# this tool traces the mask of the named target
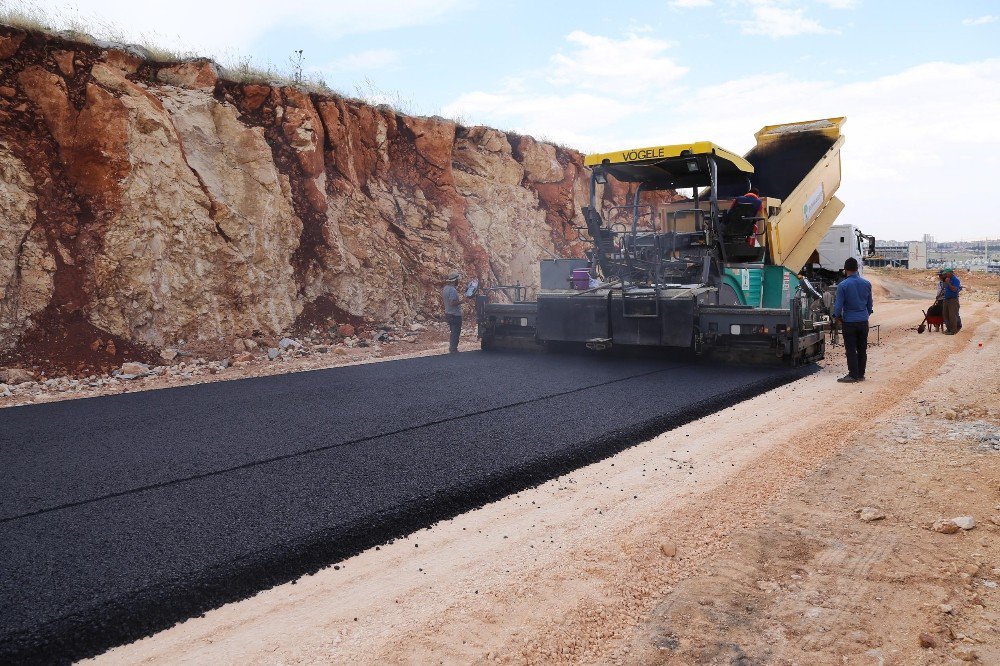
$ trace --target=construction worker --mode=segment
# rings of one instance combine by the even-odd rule
[[[957,333],[961,328],[961,323],[959,311],[959,293],[962,288],[961,283],[951,268],[945,268],[941,273],[943,285],[943,310],[942,315],[946,325],[946,334],[953,335]]]
[[[445,285],[442,290],[442,299],[444,307],[445,318],[450,328],[449,353],[457,353],[462,326],[462,319],[461,300],[456,286],[461,275],[457,272],[451,272],[447,277]]]
[[[736,197],[730,205],[730,211],[738,205],[749,204],[756,204],[753,217],[763,217],[763,202],[761,198],[759,189],[756,187],[751,187],[746,194]],[[757,238],[760,231],[758,221],[754,221],[753,230],[752,235],[747,237],[747,244],[752,247],[757,246]]]
[[[858,274],[858,261],[851,256],[845,261],[844,270],[847,277],[838,284],[835,299],[833,313],[841,326],[849,373],[836,381],[843,383],[853,383],[865,380],[867,357],[867,341],[869,326],[869,317],[873,312],[872,290],[871,283]]]

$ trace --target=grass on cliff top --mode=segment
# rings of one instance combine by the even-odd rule
[[[198,57],[194,52],[163,47],[158,39],[152,39],[145,35],[141,36],[138,42],[130,41],[122,30],[110,22],[89,20],[82,17],[75,8],[66,8],[56,12],[47,12],[26,1],[0,0],[0,24],[31,32],[37,32],[64,39],[100,47],[115,46],[137,51],[150,61],[161,63],[179,62]]]
[[[82,16],[76,7],[68,7],[56,12],[42,10],[28,0],[0,0],[0,24],[30,32],[43,33],[50,36],[103,48],[120,48],[156,64],[172,64],[205,57],[193,51],[162,46],[172,40],[161,35],[140,35],[137,41],[111,22],[88,19]],[[277,67],[272,63],[260,63],[243,54],[229,54],[220,64],[220,75],[223,79],[245,84],[249,83],[296,87],[308,92],[348,99],[409,116],[442,117],[440,112],[423,112],[412,98],[403,96],[400,92],[382,89],[367,77],[355,85],[355,95],[348,95],[328,85],[321,72],[303,69],[301,57],[290,56],[287,70]],[[469,127],[475,125],[462,116],[450,119],[460,126]],[[553,143],[542,138],[542,142]]]
[[[24,0],[0,0],[0,24],[26,31],[40,33],[103,48],[115,47],[132,52],[149,61],[160,64],[171,64],[205,57],[193,51],[163,46],[169,39],[160,35],[140,35],[137,40],[112,23],[104,21],[96,21],[82,17],[76,8],[68,8],[55,12],[47,12]],[[257,83],[299,87],[309,92],[345,96],[326,83],[321,74],[302,70],[285,71],[269,63],[261,64],[242,54],[232,54],[219,64],[223,78],[240,83]]]
[[[100,47],[119,47],[157,64],[171,64],[204,57],[192,51],[163,47],[160,40],[144,35],[137,41],[128,39],[122,30],[107,22],[97,23],[85,20],[69,10],[54,15],[47,13],[28,3],[0,0],[0,25]],[[417,115],[413,101],[397,92],[383,90],[367,77],[356,86],[356,96],[352,97],[328,85],[320,72],[304,70],[290,58],[291,71],[282,70],[270,62],[262,64],[245,55],[232,54],[219,63],[221,78],[244,84],[250,83],[298,87],[309,92],[352,99],[377,107],[386,107],[396,112],[408,115]]]

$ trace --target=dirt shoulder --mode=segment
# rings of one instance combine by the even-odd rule
[[[996,376],[984,372],[1000,365],[1000,306],[975,302],[962,309],[966,327],[956,338],[913,332],[919,302],[881,300],[874,321],[882,324],[882,345],[872,348],[868,382],[847,386],[835,382],[845,371],[841,348],[832,348],[821,372],[665,434],[607,460],[357,556],[318,573],[211,612],[97,659],[106,663],[205,661],[232,663],[404,663],[497,661],[515,663],[732,661],[727,644],[763,662],[840,662],[840,657],[880,650],[887,662],[909,656],[951,658],[971,635],[981,659],[998,643],[986,627],[996,622],[996,530],[988,521],[991,505],[1000,502],[994,453],[973,451],[968,439],[950,439],[950,427],[991,428],[1000,418]],[[926,521],[970,513],[980,524],[969,533],[945,536],[922,529]],[[853,510],[869,503],[887,514],[887,519],[863,524]],[[929,654],[920,651],[914,632],[929,632],[939,641]],[[987,607],[964,604],[967,581]],[[720,582],[736,575],[752,582],[729,589]],[[953,612],[939,623],[939,604],[950,598]],[[983,565],[964,580],[977,552]],[[816,629],[800,624],[813,616],[820,607]],[[805,590],[794,606],[793,583]],[[967,404],[986,413],[957,411]],[[954,639],[942,623],[954,623]],[[706,619],[691,620],[699,608]]]
[[[628,643],[632,650],[630,661],[674,664],[703,663],[856,663],[929,664],[963,662],[1000,663],[1000,437],[999,308],[993,306],[990,320],[977,326],[962,350],[929,370],[927,380],[916,383],[899,404],[876,419],[857,418],[852,443],[787,490],[762,512],[760,524],[733,539],[717,560],[664,597]],[[947,534],[933,530],[936,520],[971,515],[976,527]]]

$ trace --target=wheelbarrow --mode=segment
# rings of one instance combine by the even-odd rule
[[[940,326],[939,330],[943,330],[944,321],[943,316],[943,307],[941,301],[936,301],[925,311],[921,310],[924,315],[924,319],[916,330],[921,334],[926,330],[928,326]]]

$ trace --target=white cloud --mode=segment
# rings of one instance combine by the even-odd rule
[[[319,71],[332,73],[347,72],[364,72],[392,67],[400,63],[400,54],[396,51],[389,49],[373,49],[346,55],[318,68]]]
[[[773,39],[809,34],[828,34],[837,32],[823,26],[817,21],[806,16],[804,9],[781,5],[771,0],[748,0],[751,12],[751,18],[735,21],[740,26],[742,34],[767,36]]]
[[[616,91],[627,94],[659,89],[683,76],[688,70],[676,64],[674,60],[663,55],[672,45],[668,42],[649,37],[632,34],[621,40],[574,31],[565,39],[576,48],[568,53],[558,53],[552,57],[546,77],[552,84],[560,86],[571,85],[582,89],[605,91],[612,80]]]
[[[647,111],[650,103],[656,103],[678,88],[673,84],[689,70],[663,54],[673,46],[669,42],[633,33],[617,39],[575,31],[565,37],[570,49],[553,55],[545,68],[506,79],[494,92],[475,91],[460,96],[441,111],[446,115],[476,122],[484,120],[501,127],[506,127],[537,136],[544,136],[577,146],[587,145],[608,128]]]
[[[822,3],[834,9],[856,9],[860,4],[860,0],[818,0]]]
[[[472,92],[461,96],[442,110],[445,116],[462,118],[468,122],[478,122],[485,118],[494,126],[513,129],[536,137],[549,139],[575,146],[584,145],[593,141],[594,136],[643,111],[643,107],[607,97],[584,92],[573,92],[566,94],[527,94],[507,91],[498,93]]]
[[[993,15],[985,15],[971,19],[965,19],[962,21],[963,25],[972,26],[982,25],[996,22],[1000,17]]]
[[[217,57],[246,50],[268,30],[280,28],[318,31],[330,39],[350,34],[371,32],[429,23],[464,7],[470,0],[367,0],[361,2],[310,0],[242,0],[238,5],[228,2],[196,0],[150,0],[146,2],[131,0],[88,0],[76,8],[61,0],[23,0],[6,3],[10,7],[22,7],[40,10],[59,28],[81,26],[96,34],[135,41],[149,40],[167,48],[192,51]]]
[[[711,6],[714,4],[713,0],[672,0],[668,3],[671,8],[679,9],[705,7]]]

